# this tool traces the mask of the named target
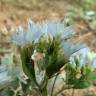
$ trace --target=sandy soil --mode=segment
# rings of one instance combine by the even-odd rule
[[[0,43],[4,42],[2,41],[6,42],[5,36],[7,39],[7,35],[10,34],[11,31],[15,30],[16,26],[21,25],[26,26],[27,24],[28,19],[30,18],[35,21],[38,21],[46,19],[58,19],[60,18],[62,20],[64,16],[65,11],[64,8],[66,5],[66,3],[62,2],[64,0],[61,0],[61,2],[57,2],[57,4],[55,1],[55,6],[53,6],[45,8],[37,9],[33,9],[19,8],[15,6],[10,5],[10,7],[8,4],[4,4],[0,3]],[[77,21],[74,23],[75,28],[78,33],[77,37],[75,37],[77,41],[80,41],[85,42],[90,46],[95,49],[96,47],[93,46],[96,46],[95,42],[96,40],[96,35],[91,31],[89,31],[87,25],[81,20],[82,21]],[[89,88],[84,90],[75,90],[74,95],[75,96],[85,96],[80,94],[83,94],[81,93],[85,94],[89,93],[89,95],[84,95],[87,96],[96,96],[96,95],[92,95],[92,92],[95,92],[96,88],[92,86],[92,87]],[[72,96],[72,90],[68,91],[65,91],[65,95],[63,92],[60,96]],[[6,45],[2,46],[1,44],[1,47],[3,47]]]

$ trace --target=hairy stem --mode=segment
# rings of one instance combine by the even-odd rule
[[[57,73],[53,83],[51,94],[51,96],[53,96],[54,87],[58,76],[60,74],[58,73]]]

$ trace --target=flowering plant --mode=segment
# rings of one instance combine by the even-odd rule
[[[16,44],[21,47],[21,52],[20,52],[23,70],[25,74],[28,78],[26,80],[27,84],[21,83],[23,91],[23,96],[27,96],[29,94],[35,94],[35,96],[56,96],[63,91],[63,90],[72,88],[75,89],[81,89],[89,87],[94,82],[96,81],[96,78],[94,70],[95,64],[91,61],[95,58],[95,54],[93,57],[93,53],[91,53],[90,49],[85,46],[85,45],[70,43],[70,40],[69,40],[75,33],[72,27],[73,26],[66,26],[65,27],[64,22],[56,21],[48,21],[36,23],[32,22],[34,21],[29,21],[28,25],[28,29],[27,32],[24,32],[22,27],[18,27],[18,28],[14,34],[12,36],[12,42]],[[58,84],[62,84],[61,85],[56,92],[56,84],[58,87]],[[28,90],[32,91],[30,92],[28,94]],[[84,50],[85,47],[86,53]],[[50,85],[51,83],[51,87],[50,89]],[[27,87],[24,86],[26,85]]]

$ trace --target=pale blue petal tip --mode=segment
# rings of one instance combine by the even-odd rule
[[[88,55],[91,51],[91,49],[87,47],[85,48],[84,48],[78,51],[70,56],[70,63],[73,64],[74,64],[75,60],[74,62],[74,57],[76,56],[79,62],[80,66],[83,66],[85,64],[89,64],[91,67],[96,68],[96,53],[94,53],[95,55],[95,57],[91,60],[90,61]]]
[[[41,36],[45,34],[45,35],[49,35],[54,36],[57,34],[61,34],[62,39],[63,38],[66,38],[72,35],[73,33],[74,35],[74,29],[73,31],[72,27],[65,27],[64,23],[59,21],[47,21],[47,20],[44,22],[40,22],[36,23],[30,20],[29,20],[28,24],[28,28],[27,32],[24,32],[22,27],[20,26],[17,28],[15,34],[12,35],[12,41],[18,45],[18,44],[21,45],[25,43],[26,45],[26,42],[32,42],[34,40],[38,40]]]

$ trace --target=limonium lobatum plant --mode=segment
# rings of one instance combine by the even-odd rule
[[[69,88],[78,89],[86,88],[93,84],[94,81],[95,83],[96,78],[94,69],[95,67],[95,65],[93,61],[92,61],[95,57],[89,48],[88,48],[84,45],[73,43],[69,40],[69,39],[75,35],[75,33],[72,26],[68,26],[64,25],[64,22],[58,21],[47,21],[38,22],[36,23],[30,20],[29,19],[28,25],[28,29],[26,33],[20,25],[17,29],[12,35],[12,42],[18,46],[22,47],[21,48],[20,52],[22,64],[22,67],[25,74],[28,78],[26,81],[27,83],[26,88],[25,86],[21,84],[22,85],[22,89],[24,89],[23,93],[24,94],[20,96],[56,96],[66,89],[71,89]],[[58,84],[60,88],[57,88]],[[31,92],[27,91],[30,90],[31,90]],[[85,52],[84,50],[85,47]],[[30,80],[30,84],[29,82]]]

